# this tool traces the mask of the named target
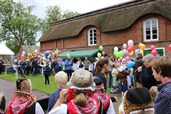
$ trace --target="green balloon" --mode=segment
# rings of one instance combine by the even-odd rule
[[[124,52],[122,51],[119,52],[119,57],[123,57],[124,56]]]
[[[99,47],[100,52],[101,51],[103,50],[103,46],[101,44]]]
[[[114,56],[118,58],[119,56],[119,52],[115,52],[117,51],[113,52]]]

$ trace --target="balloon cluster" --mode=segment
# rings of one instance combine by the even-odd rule
[[[97,57],[100,58],[101,58],[101,57],[106,55],[105,51],[103,50],[103,46],[101,44],[99,47],[100,52],[97,53]]]
[[[21,58],[21,59],[25,59],[26,52],[24,51],[22,51]]]
[[[31,53],[27,53],[27,55],[25,51],[22,51],[21,58],[22,59],[27,59],[25,58],[30,59],[35,58],[35,57],[39,59],[53,58],[55,58],[60,54],[63,52],[60,50],[59,51],[57,47],[56,50],[50,51],[46,51],[43,53],[39,53],[37,49],[36,49]]]

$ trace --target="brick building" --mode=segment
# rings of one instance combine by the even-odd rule
[[[146,51],[150,50],[149,49],[150,45],[155,45],[160,53],[161,54],[171,55],[171,51],[168,50],[167,47],[171,42],[171,0],[136,0],[129,2],[118,5],[113,6],[83,14],[78,16],[57,22],[52,24],[42,36],[39,41],[40,41],[40,48],[42,52],[48,50],[54,50],[57,48],[63,51],[80,50],[85,50],[98,49],[99,45],[103,45],[105,53],[112,54],[114,46],[119,46],[122,50],[122,45],[130,39],[134,41],[136,47],[137,49],[140,42],[146,44]]]

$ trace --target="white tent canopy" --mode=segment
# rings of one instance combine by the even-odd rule
[[[14,55],[14,52],[9,49],[5,44],[0,44],[0,55]]]

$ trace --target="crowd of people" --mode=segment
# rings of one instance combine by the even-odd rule
[[[62,60],[43,60],[39,63],[37,59],[32,60],[32,75],[36,74],[37,70],[36,67],[41,67],[41,72],[45,77],[45,84],[49,84],[49,76],[54,73],[55,75],[55,81],[58,89],[50,95],[49,100],[47,113],[52,114],[113,114],[117,113],[114,108],[113,103],[118,100],[114,97],[110,97],[107,92],[108,88],[111,94],[122,93],[122,102],[118,108],[120,114],[146,114],[144,113],[153,114],[171,114],[171,101],[170,103],[171,95],[171,72],[169,71],[171,68],[171,58],[166,56],[159,57],[155,57],[151,54],[147,54],[144,58],[141,53],[137,53],[136,57],[131,59],[134,65],[130,64],[127,60],[123,59],[117,59],[112,56],[101,58],[91,63],[86,57],[83,61],[81,58],[72,60],[69,56],[62,62],[58,62]],[[31,84],[30,80],[26,79],[19,79],[16,83],[16,89],[15,94],[13,98],[9,104],[6,110],[6,114],[22,114],[21,112],[31,113],[28,111],[33,111],[33,113],[40,114],[44,113],[42,110],[40,105],[36,102],[36,98],[31,93]],[[18,63],[22,66],[19,68],[25,68],[23,65],[24,61]],[[21,70],[21,75],[25,74],[25,69]],[[31,110],[31,107],[36,107],[35,110]],[[65,88],[67,84],[70,88]],[[21,110],[16,110],[17,108],[21,108]],[[22,111],[20,112],[15,112],[16,111]]]

